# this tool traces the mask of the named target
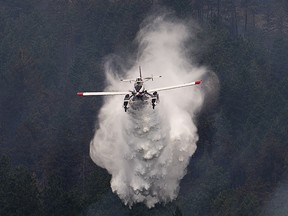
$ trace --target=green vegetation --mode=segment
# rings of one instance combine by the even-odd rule
[[[279,182],[284,178],[288,168],[288,143],[287,139],[288,123],[288,5],[286,1],[213,0],[149,1],[65,0],[61,1],[43,0],[0,0],[0,7],[0,126],[0,215],[215,215],[259,215],[265,203]],[[160,205],[151,210],[139,204],[131,210],[124,206],[110,190],[110,175],[104,170],[96,166],[89,158],[89,143],[93,133],[95,117],[101,105],[101,101],[89,98],[81,100],[74,95],[79,89],[100,90],[104,87],[103,60],[107,55],[116,52],[125,57],[126,53],[133,53],[135,44],[131,43],[135,36],[144,17],[153,10],[157,10],[160,3],[175,11],[175,15],[181,18],[192,17],[199,22],[203,29],[199,36],[203,48],[197,55],[199,63],[208,65],[219,77],[221,87],[218,101],[213,108],[204,110],[199,116],[198,125],[200,138],[197,151],[191,160],[186,177],[182,180],[179,196],[176,201],[165,206]]]

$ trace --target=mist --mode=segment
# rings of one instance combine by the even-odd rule
[[[179,191],[179,182],[186,173],[186,168],[197,147],[198,138],[196,123],[196,118],[203,105],[205,92],[202,85],[160,92],[160,101],[153,111],[150,100],[146,103],[140,102],[130,106],[126,114],[122,106],[124,96],[106,97],[97,118],[98,122],[93,139],[90,144],[90,156],[97,165],[103,167],[112,175],[111,184],[112,191],[117,194],[124,203],[130,207],[136,203],[143,203],[149,208],[153,207],[158,203],[166,203],[176,199]],[[150,16],[143,22],[135,40],[138,46],[137,60],[133,66],[121,73],[121,77],[115,68],[115,58],[107,58],[105,65],[107,84],[106,91],[123,91],[132,90],[133,84],[119,82],[120,78],[128,79],[139,77],[139,72],[138,68],[141,64],[143,77],[154,75],[163,77],[145,83],[146,89],[180,84],[200,80],[207,77],[208,72],[207,68],[196,64],[196,59],[193,59],[192,54],[197,48],[196,34],[198,30],[196,25],[186,21],[179,20],[168,14]],[[118,62],[119,66],[125,64],[124,62]]]

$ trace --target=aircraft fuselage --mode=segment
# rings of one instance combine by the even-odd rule
[[[156,102],[158,102],[159,97],[156,91],[152,94],[148,93],[145,89],[143,82],[144,84],[144,82],[140,76],[139,78],[137,78],[134,84],[134,89],[131,93],[131,95],[129,94],[126,95],[124,99],[124,103],[123,106],[126,113],[127,110],[130,102],[141,101],[148,101],[150,98],[151,100],[153,110],[156,105]]]

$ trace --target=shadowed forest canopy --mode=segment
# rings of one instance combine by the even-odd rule
[[[178,215],[260,215],[266,211],[266,207],[279,183],[287,178],[288,156],[288,7],[287,1],[279,0],[140,0],[0,0],[0,97],[0,215]],[[174,202],[149,210],[143,205],[137,205],[131,209],[123,205],[117,196],[112,193],[110,187],[110,175],[104,170],[96,166],[89,157],[89,145],[95,125],[95,117],[103,103],[101,98],[85,98],[80,100],[76,95],[77,90],[100,91],[105,87],[104,61],[106,57],[114,53],[123,58],[134,53],[137,47],[133,41],[145,17],[151,13],[160,12],[165,10],[173,11],[175,17],[183,19],[193,19],[201,26],[202,31],[198,33],[198,50],[194,54],[199,64],[207,65],[219,78],[221,87],[218,100],[207,98],[205,108],[198,116],[198,127],[199,135],[198,148],[187,169],[187,174],[182,181],[179,196]],[[127,61],[127,68],[134,63]]]

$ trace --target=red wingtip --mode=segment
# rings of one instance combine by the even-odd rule
[[[77,96],[83,96],[83,92],[79,92],[78,91]]]
[[[200,81],[196,81],[195,84],[198,85],[196,84],[201,84],[202,80],[198,80]]]

